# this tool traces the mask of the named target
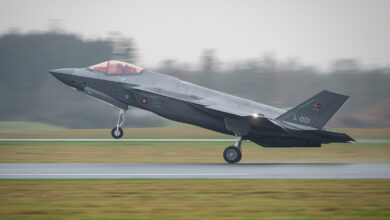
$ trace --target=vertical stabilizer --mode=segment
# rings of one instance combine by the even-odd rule
[[[302,125],[319,129],[322,129],[326,124],[334,115],[348,99],[350,97],[344,95],[324,90],[301,104],[281,115],[275,120],[282,121]]]

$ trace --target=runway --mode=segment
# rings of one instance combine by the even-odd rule
[[[13,139],[0,139],[0,143],[1,141],[12,142],[233,142],[236,140],[234,139],[112,139],[114,138],[108,139],[53,139],[31,138],[15,139],[11,138]],[[390,143],[390,139],[357,139],[356,142],[359,143]]]
[[[174,178],[177,179],[194,178],[205,179],[308,179],[355,179],[390,178],[390,163],[256,163],[220,164],[203,164],[145,163],[86,163],[0,163],[0,179],[126,179],[141,178],[164,179]]]

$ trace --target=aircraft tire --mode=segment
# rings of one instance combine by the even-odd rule
[[[120,139],[123,135],[124,132],[123,131],[121,127],[120,128],[119,126],[117,131],[117,127],[114,127],[111,132],[112,137],[116,139]]]
[[[223,156],[226,162],[231,163],[229,164],[235,163],[240,161],[242,157],[242,154],[239,148],[232,146],[230,146],[226,148],[223,153]]]

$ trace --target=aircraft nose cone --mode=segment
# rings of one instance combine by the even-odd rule
[[[73,68],[63,68],[61,69],[54,69],[47,71],[51,74],[57,79],[62,82],[69,85],[69,81],[74,77],[73,74],[73,73],[75,69]]]
[[[49,70],[49,74],[50,72],[53,76],[57,77],[61,74],[68,75],[73,73],[75,69],[73,68],[64,68],[60,69],[55,69]]]

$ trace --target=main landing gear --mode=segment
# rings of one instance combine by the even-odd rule
[[[111,132],[112,137],[116,139],[120,139],[123,135],[123,129],[121,127],[124,123],[125,120],[124,115],[125,112],[122,108],[119,112],[119,116],[118,121],[116,127],[113,128]]]
[[[231,163],[229,164],[235,163],[240,161],[242,157],[241,148],[242,136],[237,136],[236,142],[234,146],[230,146],[225,149],[223,153],[223,156],[226,162]]]

